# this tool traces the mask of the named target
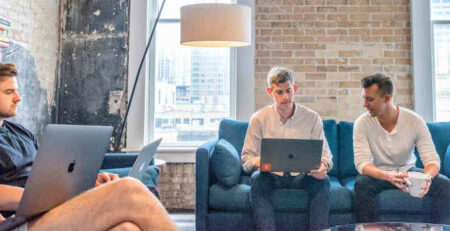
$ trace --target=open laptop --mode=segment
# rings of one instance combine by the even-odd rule
[[[261,145],[261,159],[260,161],[261,165],[260,171],[271,172],[293,172],[306,173],[314,169],[318,169],[320,167],[321,155],[322,157],[323,140],[293,139],[263,138]]]
[[[141,180],[142,180],[143,172],[144,172],[146,168],[145,167],[149,165],[152,160],[155,153],[162,139],[161,137],[160,139],[156,140],[153,142],[143,147],[134,164],[133,165],[132,169],[130,171],[128,176]]]
[[[14,228],[44,213],[77,195],[93,187],[109,143],[113,128],[109,126],[56,125],[50,124],[45,127],[38,152],[27,181],[25,187],[16,215],[7,219],[0,223],[0,231]]]

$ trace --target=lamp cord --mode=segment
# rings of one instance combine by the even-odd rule
[[[120,143],[121,145],[121,140],[129,112],[134,95],[137,84],[142,67],[144,62],[151,43],[156,27],[157,24],[160,18],[160,16],[166,0],[163,0],[156,19],[153,25],[152,29],[151,34],[147,43],[146,48],[144,52],[139,66],[137,72],[135,80],[133,86],[129,101],[128,100],[127,108],[123,122],[120,131],[118,138],[118,140],[116,144],[115,151],[119,151]]]

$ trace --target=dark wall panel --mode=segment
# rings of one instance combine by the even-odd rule
[[[91,0],[81,1],[63,1],[63,10],[64,23],[62,30],[60,76],[57,123],[101,125],[111,125],[115,127],[115,137],[123,119],[118,109],[126,107],[126,87],[128,56],[128,17],[129,1]]]

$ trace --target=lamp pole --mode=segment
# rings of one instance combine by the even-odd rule
[[[136,76],[130,96],[129,100],[127,104],[127,108],[124,119],[121,126],[118,138],[118,142],[116,144],[115,151],[119,151],[121,140],[126,123],[129,112],[134,95],[137,84],[140,74],[142,68],[146,58],[147,53],[149,49],[156,27],[161,15],[166,0],[163,0],[157,16],[154,23],[152,27],[152,30],[144,52],[139,66],[137,72]]]

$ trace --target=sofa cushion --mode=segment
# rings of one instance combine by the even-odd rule
[[[240,177],[241,169],[241,163],[240,158],[234,146],[224,139],[220,139],[216,145],[214,150],[211,156],[211,167],[215,175],[218,180],[222,185],[227,187],[231,187],[238,183]]]
[[[156,187],[157,180],[159,175],[159,169],[155,166],[148,166],[142,177],[141,182],[148,187],[151,186]],[[113,173],[119,175],[119,177],[123,177],[128,176],[129,173],[131,169],[131,167],[126,167],[128,168],[121,168],[105,169],[101,169],[100,172],[104,172]]]
[[[225,139],[229,142],[235,147],[237,151],[239,156],[241,154],[248,126],[248,122],[225,119],[220,122],[218,138],[221,139]]]
[[[222,185],[216,183],[211,186],[209,190],[209,206],[214,209],[221,210],[228,210],[232,211],[241,210],[247,210],[251,209],[250,200],[250,190],[251,186],[244,184],[237,184],[230,188],[223,187]]]
[[[338,152],[338,140],[337,125],[335,120],[324,120],[323,123],[323,127],[326,138],[330,149],[333,155],[333,168],[329,173],[330,176],[338,176],[339,171]]]
[[[378,209],[379,213],[385,213],[398,214],[405,213],[430,214],[431,212],[431,206],[432,202],[429,196],[422,198],[413,197],[397,189],[393,189],[391,190],[386,190],[382,192],[378,195]]]
[[[340,181],[335,177],[330,177],[330,212],[335,212],[333,213],[340,212],[351,212],[352,210],[352,192],[347,188],[341,185]]]
[[[354,191],[354,187],[356,180],[356,176],[350,176],[352,177],[348,177],[341,180],[342,185],[344,186],[353,192]]]
[[[338,145],[339,159],[339,178],[344,178],[357,175],[357,172],[354,163],[353,140],[353,123],[341,121],[338,125],[338,131],[339,141]]]
[[[230,188],[223,187],[222,185],[216,183],[211,186],[209,192],[209,206],[214,209],[219,210],[233,211],[238,210],[251,210],[250,197],[250,192],[251,186],[244,184],[237,184]],[[306,191],[295,189],[279,189],[274,192],[272,196],[272,203],[275,211],[280,211],[284,212],[293,211],[306,212],[308,207],[308,195]]]

